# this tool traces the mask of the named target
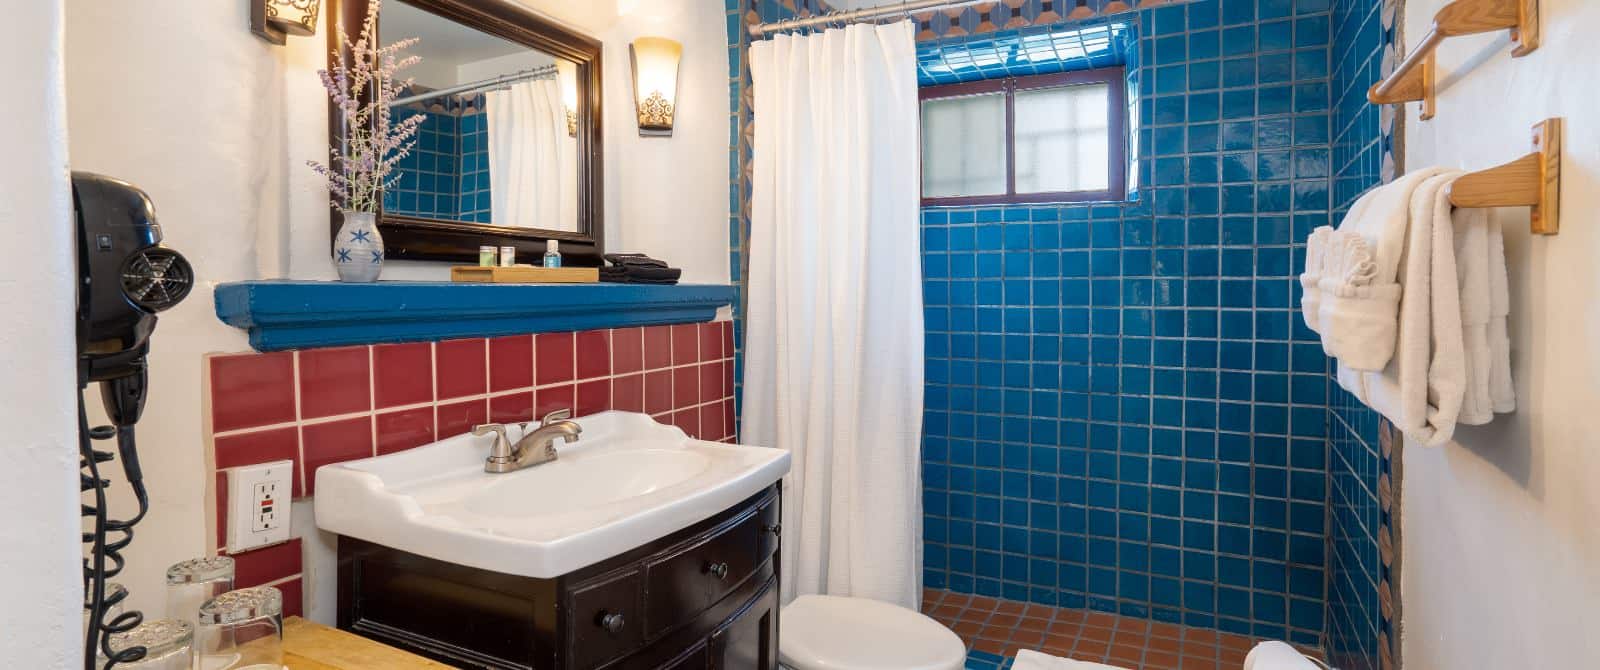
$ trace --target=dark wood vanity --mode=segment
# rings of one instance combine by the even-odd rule
[[[524,577],[459,566],[348,537],[338,538],[338,627],[458,667],[564,669],[776,670],[778,651],[778,597],[781,483],[774,486],[704,521],[607,560],[550,580]]]

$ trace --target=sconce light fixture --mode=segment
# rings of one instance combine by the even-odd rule
[[[565,112],[566,126],[569,137],[577,137],[578,113],[578,103],[577,64],[570,61],[558,59],[556,63],[558,83],[560,88],[562,101]]]
[[[640,136],[670,136],[673,129],[678,72],[682,51],[682,44],[672,40],[658,37],[642,37],[632,42],[630,47],[633,69],[635,99]]]
[[[287,35],[310,36],[315,34],[321,0],[251,0],[251,29],[254,34],[271,43],[281,45],[285,43]]]

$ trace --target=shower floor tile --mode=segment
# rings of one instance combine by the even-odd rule
[[[1060,608],[936,590],[925,590],[921,611],[955,631],[968,646],[968,670],[996,670],[1008,668],[1018,650],[1029,649],[1060,657],[1103,663],[1131,670],[1234,670],[1242,668],[1246,654],[1259,640],[1246,636],[1089,610]],[[1301,646],[1301,651],[1320,658],[1321,651]]]

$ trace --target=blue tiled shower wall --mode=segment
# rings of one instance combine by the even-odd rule
[[[1052,206],[929,208],[922,211],[928,363],[924,461],[926,585],[1061,606],[1079,606],[1301,642],[1322,643],[1339,616],[1360,617],[1346,632],[1370,649],[1377,643],[1364,606],[1376,596],[1354,580],[1344,587],[1363,609],[1350,610],[1328,584],[1347,550],[1364,551],[1371,532],[1339,549],[1328,541],[1348,519],[1330,513],[1329,418],[1352,434],[1374,435],[1374,421],[1355,411],[1330,412],[1328,360],[1298,317],[1298,275],[1306,235],[1377,178],[1376,124],[1347,92],[1360,88],[1345,60],[1366,66],[1373,35],[1345,24],[1363,0],[1205,0],[1130,14],[1134,50],[1115,62],[1091,53],[1089,65],[1125,64],[1135,94],[1135,191],[1127,202]],[[728,0],[730,111],[730,262],[738,282],[748,221],[749,107],[745,24],[792,16],[798,7],[779,0]],[[1069,24],[919,41],[922,74],[928,79],[934,57],[973,43],[1004,57],[1013,44]],[[977,34],[982,18],[962,17],[963,30]],[[1368,470],[1339,463],[1365,482]]]
[[[487,148],[487,129],[482,95],[472,96],[453,96],[444,104],[434,104],[424,113],[420,108],[403,110],[395,115],[397,121],[422,112],[427,115],[418,129],[412,151],[396,165],[399,180],[395,187],[384,192],[385,211],[416,216],[482,223],[490,222],[490,187]]]
[[[1394,596],[1391,611],[1398,610],[1398,587],[1383,560],[1378,539],[1392,520],[1381,508],[1377,492],[1380,477],[1390,472],[1389,459],[1382,454],[1378,438],[1378,415],[1355,400],[1330,379],[1329,436],[1329,583],[1326,649],[1333,664],[1348,670],[1374,670],[1383,666],[1381,645],[1398,641],[1393,620],[1385,619],[1378,595],[1386,588]],[[1333,96],[1333,201],[1335,218],[1340,217],[1363,191],[1395,175],[1397,108],[1369,105],[1364,94],[1383,74],[1383,52],[1392,43],[1397,7],[1395,0],[1335,0],[1332,4],[1333,48],[1332,90]]]

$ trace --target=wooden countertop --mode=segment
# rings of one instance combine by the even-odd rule
[[[284,660],[288,670],[447,670],[451,667],[399,649],[350,633],[295,617],[289,617],[284,620]]]

